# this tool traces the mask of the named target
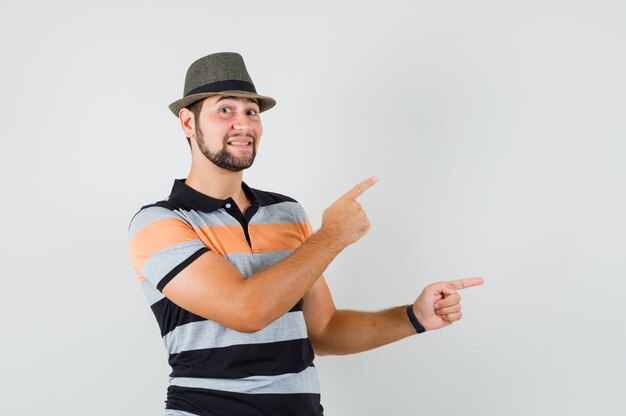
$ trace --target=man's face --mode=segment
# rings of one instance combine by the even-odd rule
[[[255,101],[245,98],[221,96],[213,96],[204,100],[201,110],[195,122],[196,132],[196,141],[204,156],[219,167],[232,171],[240,171],[251,166],[255,158],[258,145],[263,129],[259,114],[259,106]]]

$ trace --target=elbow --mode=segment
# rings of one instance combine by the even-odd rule
[[[330,352],[319,349],[314,348],[313,350],[315,355],[318,356],[322,356],[331,355],[331,353]]]
[[[256,305],[246,302],[238,307],[238,313],[233,314],[233,321],[230,327],[240,332],[249,333],[259,332],[265,328],[274,320],[270,317],[268,312],[261,306]]]
[[[326,348],[324,348],[323,343],[313,337],[312,338],[310,333],[309,336],[309,341],[312,347],[314,354],[317,356],[333,355],[333,353]]]
[[[253,333],[258,332],[264,329],[267,325],[262,322],[255,319],[250,319],[243,317],[230,327],[238,332],[247,333]]]

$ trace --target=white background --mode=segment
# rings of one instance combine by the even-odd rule
[[[464,320],[450,327],[355,356],[317,358],[326,415],[626,415],[626,345],[624,309],[625,273],[626,5],[623,0],[510,2],[481,0],[284,2],[142,1],[129,2],[3,1],[0,6],[0,172],[2,176],[2,262],[0,414],[10,415],[60,414],[67,415],[161,415],[169,370],[156,323],[137,283],[127,255],[127,225],[140,206],[168,197],[172,179],[186,177],[190,160],[187,143],[167,105],[181,96],[185,72],[190,62],[211,52],[238,51],[243,55],[258,91],[276,98],[279,105],[263,115],[265,131],[256,164],[244,177],[252,187],[288,194],[303,203],[317,228],[323,209],[354,184],[372,174],[381,181],[361,198],[373,225],[368,235],[345,251],[325,272],[338,307],[371,310],[412,302],[427,282],[484,275],[486,285],[464,291]]]

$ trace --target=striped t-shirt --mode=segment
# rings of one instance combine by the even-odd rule
[[[205,415],[210,416],[263,415],[323,415],[318,380],[313,362],[314,354],[307,335],[301,300],[288,312],[260,331],[253,333],[242,333],[196,315],[177,306],[162,294],[163,287],[189,264],[209,250],[224,256],[246,278],[284,259],[310,236],[311,228],[305,211],[296,201],[283,195],[251,189],[244,182],[241,186],[252,202],[243,216],[232,198],[220,200],[209,197],[191,188],[182,180],[176,180],[168,200],[145,206],[133,217],[129,229],[131,260],[149,304],[158,322],[172,369],[166,403],[166,415]]]

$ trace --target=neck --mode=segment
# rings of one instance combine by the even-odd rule
[[[226,199],[231,196],[234,200],[240,199],[244,194],[241,186],[243,178],[243,171],[233,172],[216,166],[203,156],[204,160],[193,160],[191,169],[185,183],[194,189],[208,196],[218,199]]]

